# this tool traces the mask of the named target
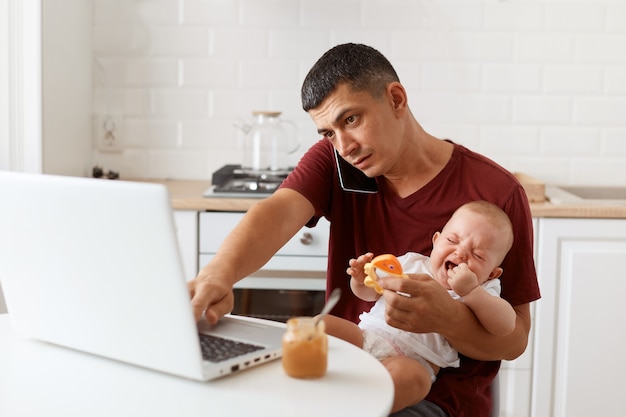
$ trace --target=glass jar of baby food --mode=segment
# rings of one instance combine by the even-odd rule
[[[327,367],[328,345],[328,339],[325,330],[325,323],[321,320],[316,326],[314,317],[296,317],[287,320],[287,328],[282,340],[282,364],[285,371],[289,376],[297,378],[319,378],[326,374]]]

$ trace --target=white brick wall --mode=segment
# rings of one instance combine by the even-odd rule
[[[523,171],[546,182],[626,185],[626,1],[620,0],[136,0],[94,0],[94,122],[109,112],[120,118],[121,153],[102,152],[94,144],[94,162],[128,176],[206,179],[223,164],[241,162],[241,136],[233,126],[233,121],[247,119],[252,109],[282,110],[285,118],[297,122],[302,148],[292,158],[293,164],[318,137],[311,121],[300,108],[299,87],[308,69],[321,54],[335,44],[351,41],[370,44],[383,52],[395,66],[410,95],[409,103],[417,119],[433,134],[452,139],[489,156],[512,171]]]

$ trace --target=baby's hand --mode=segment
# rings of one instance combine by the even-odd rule
[[[473,272],[466,263],[461,263],[452,269],[448,270],[448,283],[454,292],[460,296],[464,296],[470,293],[474,289],[479,286],[478,276]]]
[[[348,275],[349,275],[358,282],[362,284],[366,277],[364,270],[365,264],[370,262],[373,257],[373,253],[369,252],[362,255],[355,259],[354,258],[349,261],[350,266],[346,271]]]
[[[383,290],[378,281],[380,276],[376,272],[378,268],[383,272],[383,276],[392,276],[404,278],[408,278],[408,276],[404,273],[399,260],[393,254],[383,254],[372,259],[370,263],[366,263],[364,267],[364,271],[367,276],[363,282],[365,286],[372,288],[379,294],[383,295]]]

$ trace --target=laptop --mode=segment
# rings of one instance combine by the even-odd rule
[[[204,321],[196,324],[191,307],[187,284],[180,257],[167,187],[159,184],[9,172],[0,172],[0,281],[14,330],[24,336],[154,370],[195,380],[205,381],[243,370],[280,357],[283,326],[277,323],[229,315],[213,326]],[[236,357],[203,359],[200,340],[212,343],[228,354],[242,347],[252,351]],[[228,343],[227,339],[237,342],[236,348]]]

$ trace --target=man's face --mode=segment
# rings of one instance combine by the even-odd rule
[[[316,108],[309,111],[310,116],[316,125],[319,133],[329,140],[343,158],[370,177],[384,175],[396,159],[398,151],[398,135],[394,134],[394,129],[397,129],[398,121],[394,112],[392,102],[386,94],[378,100],[369,93],[352,91],[347,84],[341,84]]]

